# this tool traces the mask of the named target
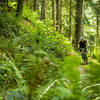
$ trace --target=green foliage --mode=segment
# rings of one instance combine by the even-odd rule
[[[18,18],[16,18],[14,13],[4,13],[0,14],[0,36],[1,34],[0,43],[0,93],[0,97],[6,98],[9,100],[26,100],[31,95],[32,99],[39,100],[92,100],[91,98],[91,94],[95,92],[95,96],[93,98],[99,97],[100,96],[100,92],[99,85],[94,86],[95,84],[99,84],[100,80],[99,76],[100,70],[99,66],[100,66],[99,61],[100,56],[97,51],[95,54],[96,56],[96,60],[92,60],[94,61],[85,67],[89,74],[85,76],[88,77],[88,81],[84,80],[87,83],[82,85],[80,72],[79,68],[82,62],[81,58],[78,55],[73,49],[73,48],[70,41],[68,41],[67,37],[64,36],[64,34],[59,34],[52,25],[52,20],[48,19],[42,20],[44,21],[39,20],[39,15],[31,10],[30,9],[30,5],[33,1],[30,1],[28,6],[25,5],[24,8],[22,17]],[[87,24],[90,25],[88,21],[87,15],[85,21],[86,32],[90,34],[90,30],[92,26],[88,27]],[[95,41],[95,36],[89,36],[88,34],[89,43],[94,44],[94,43],[90,42],[94,39]],[[9,5],[14,8],[15,7],[16,8],[14,4],[9,0]],[[65,23],[65,19],[61,19],[64,23],[63,27],[64,26],[66,27]],[[85,87],[87,91],[83,92],[84,88]],[[90,88],[86,88],[88,83],[89,87]],[[97,59],[99,62],[96,62]],[[48,9],[48,13],[50,12]],[[4,94],[2,92],[5,91]],[[74,13],[74,8],[73,11]],[[65,15],[64,18],[66,17]],[[93,85],[92,87],[90,86]]]
[[[100,64],[100,63],[97,62],[97,60],[94,60],[90,63],[91,64],[86,66],[86,67],[90,75],[90,81],[95,80],[91,83],[93,84],[94,83],[99,83],[100,81],[99,75],[100,71],[100,66],[99,68]],[[89,68],[87,67],[89,66]]]
[[[17,7],[17,2],[16,2],[12,0],[8,0],[8,3],[9,7],[13,7],[15,10]],[[12,3],[12,1],[13,1],[13,2]]]
[[[78,80],[80,78],[79,75],[80,74],[77,67],[81,64],[81,58],[76,56],[70,56],[66,58],[65,57],[64,64],[63,70],[64,68],[63,72],[65,72],[65,75],[69,80],[74,81]]]
[[[46,86],[44,88],[40,88],[42,91],[38,94],[37,99],[38,100],[47,100],[49,99],[52,100],[50,99],[55,100],[66,100],[64,99],[71,100],[84,100],[86,99],[82,96],[81,92],[82,94],[82,89],[80,85],[80,74],[78,68],[78,67],[81,63],[81,61],[80,57],[76,56],[68,56],[70,57],[66,57],[64,61],[63,67],[61,67],[59,68],[63,70],[59,71],[60,75],[60,77],[56,79],[51,82]]]
[[[19,19],[15,18],[14,14],[8,13],[3,13],[5,14],[0,14],[0,34],[1,36],[5,36],[6,38],[13,37],[16,35],[14,34],[18,35],[19,33],[19,31],[18,31],[20,27],[18,23]]]
[[[100,71],[100,62],[99,64],[97,60],[95,60],[91,61],[91,63],[89,65],[85,66],[86,71],[87,69],[88,74],[86,74],[86,76],[88,79],[87,84],[83,84],[86,85],[88,84],[89,85],[84,88],[85,93],[84,93],[88,98],[89,100],[94,99],[100,96],[100,79],[99,75]]]
[[[79,96],[75,94],[74,96],[74,92],[75,84],[76,82],[72,79],[75,79],[79,81],[78,77],[75,75],[79,75],[78,71],[77,70],[77,66],[79,66],[80,62],[81,61],[76,60],[77,54],[73,49],[70,42],[68,42],[66,38],[62,35],[61,35],[57,32],[55,30],[51,25],[51,21],[47,20],[43,21],[37,20],[37,16],[34,12],[32,16],[31,13],[26,13],[30,11],[25,10],[27,11],[23,13],[23,17],[18,23],[18,19],[17,19],[10,14],[10,17],[6,15],[6,23],[10,23],[7,27],[4,22],[3,27],[8,30],[10,29],[14,34],[13,34],[12,38],[7,39],[3,38],[0,39],[1,43],[0,45],[1,55],[1,70],[3,74],[0,77],[3,79],[0,81],[1,87],[8,79],[9,81],[8,87],[6,87],[6,92],[7,98],[14,99],[12,98],[20,99],[20,96],[24,100],[23,96],[25,95],[27,98],[27,94],[31,92],[36,95],[34,98],[38,98],[37,97],[40,93],[40,91],[41,87],[43,91],[45,91],[45,87],[50,85],[50,84],[56,80],[60,80],[58,82],[53,85],[57,88],[54,90],[51,86],[46,93],[48,96],[42,95],[42,99],[44,98],[48,99],[49,94],[51,95],[51,99],[57,98],[60,99],[69,98],[73,95],[72,99],[73,98],[79,98]],[[70,89],[70,86],[67,90],[64,84],[62,87],[61,85],[67,82],[63,82],[68,79],[67,78],[71,81],[73,89]],[[73,73],[71,78],[68,76],[70,75],[69,71],[67,71],[66,67],[70,70],[72,70],[72,74]],[[64,66],[62,61],[65,57],[66,56],[70,56],[72,57],[67,57],[65,61],[65,62]],[[63,97],[59,94],[61,93],[62,95],[64,90],[66,92],[65,93]],[[55,92],[56,98],[51,92]],[[69,97],[66,97],[66,93],[68,93]],[[12,25],[13,24],[13,27],[12,27],[8,26],[11,24]],[[64,77],[66,79],[62,81],[61,81]],[[15,31],[12,30],[14,26]],[[10,18],[13,18],[11,22]],[[16,28],[20,26],[20,28],[18,29]],[[69,66],[73,65],[73,68]],[[17,35],[17,30],[19,30]],[[4,43],[5,45],[1,44]],[[25,18],[29,17],[28,18],[28,19]],[[69,61],[72,60],[72,62]],[[11,76],[10,77],[10,78],[7,77]]]
[[[100,64],[100,53],[99,55],[100,48],[99,47],[95,47],[94,50],[95,57],[98,61]]]

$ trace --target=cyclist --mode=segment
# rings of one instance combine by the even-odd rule
[[[82,38],[81,39],[79,42],[79,49],[81,54],[84,61],[84,64],[87,64],[88,63],[87,50],[87,41]]]

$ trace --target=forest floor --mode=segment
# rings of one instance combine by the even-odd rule
[[[84,67],[86,65],[83,65],[79,66],[79,69],[81,77],[81,82],[83,83],[88,79],[85,77],[88,73]]]

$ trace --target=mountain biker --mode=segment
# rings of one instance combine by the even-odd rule
[[[89,63],[88,62],[87,53],[87,41],[82,38],[81,39],[79,42],[79,49],[83,59],[85,64]]]

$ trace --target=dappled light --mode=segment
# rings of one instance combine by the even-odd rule
[[[100,100],[100,0],[0,0],[0,100]]]

